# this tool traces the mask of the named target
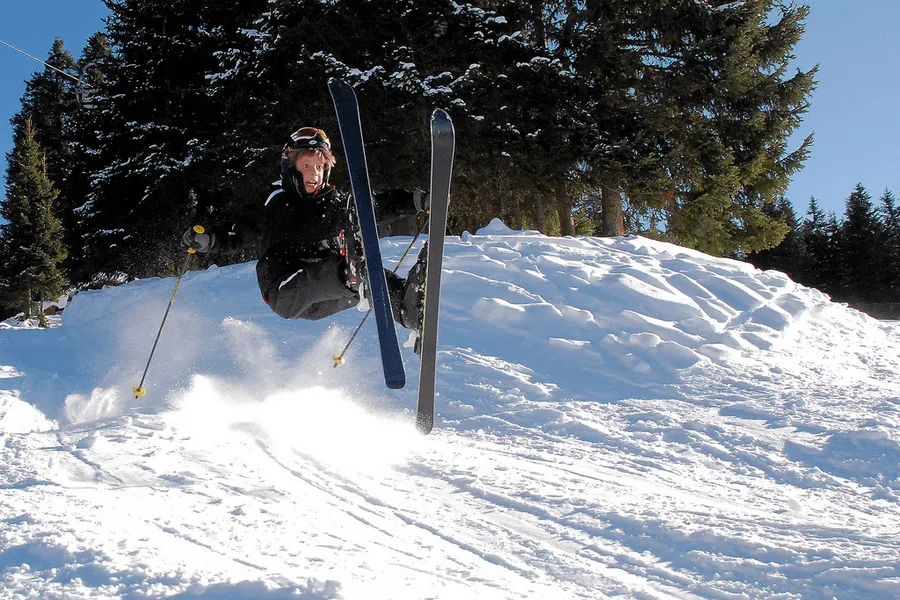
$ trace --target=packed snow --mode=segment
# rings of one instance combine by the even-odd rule
[[[373,324],[368,322],[341,368],[332,364],[363,313],[352,309],[320,322],[282,321],[259,299],[253,263],[185,274],[145,382],[146,396],[133,397],[176,279],[152,279],[75,295],[56,328],[42,330],[6,323],[0,341],[0,598],[442,599],[900,598],[900,324],[874,320],[776,272],[643,238],[556,238],[509,229],[497,220],[480,232],[447,239],[441,314],[435,431],[423,437],[413,427],[418,358],[404,348],[409,384],[400,392],[384,389]],[[387,238],[381,246],[387,261],[398,259],[411,238]]]

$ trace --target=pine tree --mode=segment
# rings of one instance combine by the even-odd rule
[[[108,2],[111,13],[106,26],[113,56],[103,63],[103,80],[96,90],[97,105],[104,122],[97,171],[91,174],[95,185],[83,213],[86,232],[86,259],[102,273],[98,282],[172,273],[180,259],[179,234],[191,223],[203,218],[226,203],[225,195],[231,193],[224,175],[228,166],[220,147],[228,113],[215,104],[210,78],[215,76],[219,53],[228,52],[228,44],[235,29],[250,24],[239,20],[248,2],[216,3],[206,0],[117,0]],[[249,140],[231,140],[229,144],[242,144]]]
[[[900,210],[897,206],[893,192],[886,188],[880,199],[880,204],[877,210],[883,226],[883,238],[878,247],[882,276],[882,291],[883,295],[882,302],[900,302]]]
[[[882,225],[876,213],[869,192],[859,183],[846,201],[845,215],[839,231],[839,248],[842,260],[841,282],[840,287],[843,299],[850,302],[880,302],[883,274],[879,267],[879,248],[883,235]]]
[[[796,281],[802,282],[806,276],[806,267],[809,262],[801,226],[798,220],[792,204],[787,198],[781,197],[773,207],[764,209],[767,217],[782,223],[789,229],[782,242],[775,247],[748,254],[748,261],[760,269],[772,269],[784,272]]]
[[[64,190],[71,171],[72,157],[72,117],[75,112],[77,103],[73,78],[78,73],[75,61],[60,38],[56,38],[46,61],[52,67],[45,67],[43,71],[35,73],[26,83],[25,93],[21,99],[21,110],[11,120],[14,139],[23,133],[26,122],[30,120],[37,141],[44,150],[47,161],[48,173],[56,190]]]
[[[624,196],[631,205],[661,212],[666,220],[666,229],[672,240],[718,254],[726,254],[740,246],[747,252],[779,244],[788,229],[763,211],[784,194],[790,176],[806,157],[811,138],[789,153],[786,140],[808,108],[815,70],[786,75],[793,47],[801,37],[808,7],[765,0],[735,3],[714,2],[647,3],[597,0],[585,3],[566,2],[560,29],[565,51],[573,57],[572,69],[583,94],[570,103],[580,112],[579,154],[589,162],[582,178],[596,187],[623,192],[601,194],[615,204]],[[605,206],[604,212],[616,212],[619,207]]]
[[[100,171],[102,150],[108,135],[105,128],[102,97],[98,97],[97,90],[103,85],[105,69],[111,59],[111,51],[105,34],[97,33],[89,38],[78,61],[79,81],[76,87],[78,103],[72,116],[72,163],[66,189],[65,203],[60,202],[60,215],[63,220],[66,244],[69,255],[65,264],[70,281],[75,287],[91,286],[93,276],[100,267],[87,260],[85,242],[90,230],[86,224],[84,215],[90,212],[92,204],[90,200],[93,189],[92,175]]]
[[[821,209],[815,196],[810,198],[807,215],[800,228],[800,235],[803,242],[806,261],[803,276],[798,278],[799,282],[809,286],[823,289],[828,278],[826,274],[829,270],[827,263],[830,259],[828,235],[826,231],[827,221],[826,214]]]
[[[824,229],[826,241],[821,262],[821,276],[823,281],[820,289],[831,295],[835,301],[848,301],[847,292],[844,283],[847,269],[845,256],[843,252],[843,242],[841,232],[841,224],[834,212],[830,211],[826,214]]]
[[[6,221],[0,228],[4,261],[0,278],[0,288],[6,304],[17,307],[27,317],[31,316],[33,301],[39,301],[40,326],[46,326],[43,310],[43,301],[57,299],[67,285],[59,265],[66,257],[61,224],[55,213],[55,201],[58,194],[48,174],[47,160],[36,138],[36,133],[30,119],[25,119],[15,142],[15,146],[8,156],[6,195],[0,214]]]
[[[792,174],[801,167],[812,141],[810,136],[795,150],[787,151],[787,140],[808,108],[815,70],[786,75],[793,47],[801,37],[809,7],[760,0],[752,2],[734,3],[715,10],[701,26],[701,30],[713,29],[706,38],[708,45],[721,51],[709,66],[712,79],[692,81],[708,87],[706,97],[692,109],[696,125],[683,130],[688,136],[680,146],[686,149],[680,158],[690,169],[687,182],[693,188],[675,210],[673,233],[683,242],[716,253],[738,244],[748,250],[769,247],[779,242],[785,231],[777,221],[767,217],[764,209],[784,194]],[[682,227],[682,212],[690,216],[689,222]],[[704,224],[710,220],[718,224],[712,231]],[[701,118],[708,112],[712,118]]]
[[[66,246],[79,245],[80,241],[75,236],[77,217],[74,208],[83,203],[83,195],[72,187],[76,179],[72,174],[79,168],[74,148],[74,123],[78,110],[76,87],[77,68],[76,63],[60,38],[55,38],[46,61],[49,66],[34,74],[26,83],[25,91],[21,99],[21,110],[11,118],[14,139],[23,133],[26,121],[30,120],[37,141],[43,150],[48,174],[58,195],[56,202],[56,212],[66,233]],[[71,264],[67,260],[62,267],[67,273]]]

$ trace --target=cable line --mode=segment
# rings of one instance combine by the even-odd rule
[[[28,53],[0,39],[0,44],[2,44],[56,71],[67,77],[76,81],[84,85],[90,85],[81,79],[47,63]]]

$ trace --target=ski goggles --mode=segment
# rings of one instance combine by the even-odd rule
[[[331,145],[329,139],[323,130],[310,127],[303,127],[291,134],[291,141],[286,144],[291,150],[307,148],[322,148],[330,151]]]

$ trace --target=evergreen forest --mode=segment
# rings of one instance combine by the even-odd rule
[[[795,215],[785,190],[812,150],[812,134],[795,147],[788,146],[811,102],[817,68],[792,69],[793,49],[802,37],[809,6],[785,0],[490,0],[461,3],[448,0],[104,0],[110,15],[76,57],[60,38],[50,46],[45,67],[26,81],[20,111],[12,117],[14,145],[7,158],[5,195],[0,203],[0,301],[7,316],[68,292],[175,273],[184,261],[178,240],[189,225],[230,221],[264,201],[279,170],[281,149],[290,132],[302,126],[318,126],[330,133],[339,161],[330,181],[347,190],[339,136],[326,84],[334,76],[357,88],[373,189],[427,187],[430,166],[428,120],[435,106],[448,110],[458,133],[449,233],[475,230],[498,216],[511,226],[557,235],[643,235],[777,269],[848,302],[897,302],[900,237],[894,195],[887,190],[876,205],[862,185],[851,193],[844,217],[823,214],[814,198],[802,220]],[[248,254],[213,257],[220,263],[254,259]]]

